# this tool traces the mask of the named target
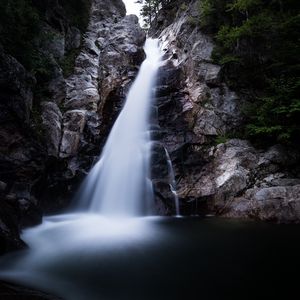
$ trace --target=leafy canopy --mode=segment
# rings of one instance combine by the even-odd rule
[[[299,138],[300,130],[300,76],[300,61],[299,57],[300,49],[300,2],[296,0],[232,0],[228,1],[222,0],[199,0],[200,19],[198,23],[201,29],[213,35],[217,45],[213,53],[214,60],[222,65],[224,75],[229,85],[240,92],[248,94],[250,104],[245,108],[245,112],[247,120],[244,134],[257,141],[270,143],[279,142],[291,144],[300,144]]]

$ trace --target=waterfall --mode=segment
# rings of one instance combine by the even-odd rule
[[[165,152],[167,159],[168,169],[169,181],[170,189],[174,197],[175,209],[177,218],[180,215],[179,201],[176,189],[176,183],[174,171],[171,159],[169,154],[166,148],[165,147]]]
[[[90,281],[95,283],[96,274],[100,271],[99,277],[101,281],[108,277],[106,273],[101,274],[103,268],[111,273],[110,268],[98,267],[106,263],[107,255],[120,250],[123,254],[123,247],[147,243],[159,237],[161,233],[155,230],[153,217],[134,217],[150,215],[153,211],[153,189],[150,174],[151,144],[149,122],[156,76],[161,61],[162,53],[159,49],[158,40],[148,39],[145,45],[146,58],[141,67],[137,77],[130,90],[123,108],[112,129],[99,160],[88,175],[77,198],[77,212],[43,218],[43,223],[35,227],[24,230],[22,238],[30,248],[28,250],[0,259],[0,278],[38,288],[57,292],[66,299],[71,300],[99,299],[98,295],[103,292],[97,290],[99,282],[91,290],[84,285],[89,286],[89,280],[86,280],[85,275],[92,276]],[[178,201],[175,191],[175,180],[170,158],[168,157],[170,187],[174,193],[178,215]]]
[[[158,40],[152,39],[147,39],[144,49],[146,53],[146,58],[141,67],[137,77],[130,90],[124,106],[111,131],[101,156],[99,160],[90,173],[85,181],[80,194],[79,207],[83,207],[91,212],[111,216],[131,216],[146,215],[151,213],[152,185],[149,178],[149,174],[151,151],[151,144],[149,128],[149,117],[156,76],[160,63],[163,54],[158,45]]]

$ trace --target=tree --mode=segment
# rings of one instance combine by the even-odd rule
[[[160,9],[165,7],[167,4],[171,3],[171,0],[137,0],[136,3],[142,4],[141,15],[147,27],[151,26],[150,25],[157,15]]]
[[[278,142],[296,145],[300,146],[299,138],[300,130],[300,63],[299,56],[300,46],[299,42],[300,22],[300,4],[298,0],[199,0],[200,18],[199,22],[201,29],[213,35],[216,43],[213,55],[214,60],[223,66],[223,74],[231,88],[246,94],[250,97],[249,105],[245,109],[246,125],[244,133],[249,136],[255,141],[262,143],[267,142],[271,143]]]

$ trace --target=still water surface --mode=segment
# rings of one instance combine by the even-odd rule
[[[295,225],[281,225],[210,218],[165,218],[155,217],[120,220],[116,223],[96,217],[84,220],[74,215],[66,220],[61,217],[49,218],[43,228],[35,227],[24,234],[25,240],[34,236],[35,241],[26,240],[33,248],[26,253],[5,258],[5,264],[9,265],[10,271],[2,273],[2,277],[48,291],[69,300],[147,300],[202,299],[206,300],[237,299],[274,299],[280,297],[284,299],[299,299],[300,243],[300,227]],[[95,230],[86,230],[92,226]],[[34,234],[31,230],[37,230]]]

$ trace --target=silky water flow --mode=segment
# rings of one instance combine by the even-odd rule
[[[145,46],[146,59],[141,66],[139,73],[129,92],[124,106],[111,131],[101,156],[99,160],[86,179],[81,190],[79,200],[79,209],[83,210],[87,209],[91,212],[109,216],[140,216],[153,214],[152,206],[153,196],[151,180],[149,179],[150,173],[151,143],[149,128],[149,117],[153,96],[153,91],[156,79],[156,75],[161,61],[162,53],[158,44],[158,40],[151,39],[147,39]]]
[[[44,218],[42,224],[36,227],[24,230],[21,238],[30,246],[28,250],[4,258],[0,263],[0,277],[5,279],[56,292],[68,299],[80,299],[80,292],[76,291],[76,287],[72,285],[68,270],[72,269],[77,260],[89,256],[91,251],[102,251],[131,243],[151,237],[151,231],[146,216],[153,214],[153,192],[150,177],[151,141],[149,128],[149,119],[157,73],[163,53],[159,47],[159,40],[148,38],[145,44],[146,60],[142,63],[137,77],[130,89],[125,104],[110,133],[99,160],[92,169],[82,185],[77,197],[76,206],[73,212]]]

